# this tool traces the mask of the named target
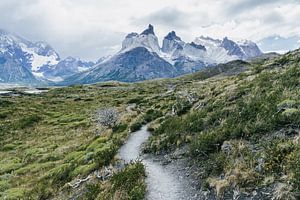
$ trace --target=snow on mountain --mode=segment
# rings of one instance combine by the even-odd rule
[[[29,47],[23,43],[20,43],[20,46],[23,52],[28,55],[28,58],[31,64],[31,70],[34,72],[39,72],[40,68],[44,66],[53,66],[59,63],[59,57],[58,55],[54,50],[50,49],[48,50],[50,51],[43,51],[39,46],[35,46]]]
[[[55,82],[63,80],[64,78],[80,72],[86,71],[92,67],[95,63],[87,61],[84,61],[80,59],[71,57],[70,56],[65,59],[60,61],[55,65],[50,67],[51,68],[44,69],[44,73],[46,78]]]
[[[200,36],[200,37],[195,38],[194,43],[205,46],[207,51],[207,57],[206,55],[207,61],[207,63],[215,64],[228,62],[234,60],[240,59],[241,60],[245,60],[249,58],[258,56],[262,55],[262,53],[259,49],[256,44],[250,41],[235,42],[231,40],[226,37],[223,40],[215,39],[208,37]]]
[[[122,48],[119,53],[119,54],[124,53],[133,49],[137,47],[143,47],[150,51],[150,52],[154,52],[158,54],[161,54],[160,47],[158,41],[158,39],[154,32],[154,28],[150,23],[148,27],[148,28],[141,33],[142,34],[135,33],[131,33],[127,35],[125,39],[122,43]]]
[[[175,31],[171,31],[164,39],[163,41],[162,50],[165,54],[169,55],[169,57],[172,61],[171,62],[182,74],[197,71],[206,65],[204,63],[206,53],[206,49],[204,46],[195,44],[194,42],[190,43],[185,43],[185,42],[181,40],[181,38],[176,35]]]
[[[241,40],[243,41],[238,41],[237,43],[241,48],[246,56],[246,60],[247,59],[259,56],[263,54],[257,45],[257,44],[251,41],[247,40]]]
[[[33,43],[27,40],[20,37],[7,32],[1,29],[0,34],[0,45],[1,51],[2,53],[7,52],[9,52],[11,56],[16,53],[19,57],[19,59],[23,59],[23,62],[27,62],[27,66],[30,70],[34,72],[38,72],[42,66],[48,65],[49,66],[57,64],[59,60],[59,56],[51,46],[43,42],[41,42]]]
[[[160,57],[154,52],[150,52],[147,48],[143,47],[137,47],[125,52],[117,54],[107,61],[99,64],[87,71],[76,74],[67,78],[63,82],[59,83],[63,85],[78,84],[86,84],[98,82],[103,81],[109,81],[113,80],[125,82],[133,82],[147,80],[149,79],[174,77],[179,75],[175,67],[170,64]]]
[[[87,70],[95,64],[95,63],[69,57],[63,60],[61,60],[58,54],[51,46],[44,42],[31,42],[27,40],[16,35],[10,33],[4,30],[0,30],[0,59],[4,63],[0,63],[0,67],[2,67],[3,76],[8,77],[14,77],[12,78],[2,79],[3,81],[16,82],[21,83],[23,79],[26,84],[29,78],[30,82],[38,82],[39,80],[62,81],[64,77],[70,76],[77,73]],[[11,70],[9,70],[9,65],[11,66]]]
[[[32,84],[34,83],[43,82],[44,77],[44,73],[41,69],[44,67],[49,67],[55,65],[59,62],[59,56],[51,46],[43,42],[38,42],[34,43],[29,41],[25,39],[10,33],[4,30],[0,30],[0,59],[3,61],[0,65],[2,71],[2,76],[8,78],[2,78],[2,82],[10,82]]]
[[[95,63],[82,60],[70,57],[62,60],[54,49],[49,45],[43,42],[38,42],[34,43],[0,29],[0,67],[2,67],[2,74],[0,81],[18,82],[26,81],[31,83],[46,79],[55,82],[70,83],[88,83],[111,80],[117,80],[131,82],[156,78],[166,77],[170,77],[198,71],[204,67],[239,59],[244,60],[254,57],[260,56],[262,53],[255,43],[246,40],[237,42],[231,40],[226,37],[221,40],[208,37],[197,37],[194,41],[189,43],[184,41],[172,31],[164,37],[162,47],[159,46],[158,39],[154,32],[154,27],[150,24],[142,33],[131,33],[126,36],[122,43],[122,48],[114,55],[101,58]]]
[[[204,67],[239,59],[245,59],[262,54],[255,44],[249,41],[241,43],[237,43],[227,38],[220,40],[202,36],[197,38],[192,43],[185,43],[173,30],[164,37],[162,48],[159,46],[158,39],[154,32],[154,27],[150,24],[147,29],[139,33],[131,33],[127,35],[123,41],[121,50],[111,57],[101,59],[90,69],[66,78],[61,84],[74,84],[91,83],[103,81],[115,80],[119,81],[132,82],[156,78],[168,77],[172,77],[193,72],[198,71]]]
[[[206,51],[206,47],[202,45],[199,45],[193,42],[191,43],[186,43],[179,38],[174,31],[172,31],[164,38],[163,42],[162,51],[167,54],[168,54],[172,57],[173,61],[174,59],[178,59],[180,57],[187,57],[192,60],[196,61],[199,60],[203,60],[205,57]]]
[[[218,39],[214,39],[209,37],[199,36],[201,37],[197,37],[194,41],[195,44],[204,46],[206,49],[206,54],[205,58],[206,58],[205,62],[211,64],[215,64],[229,62],[229,61],[238,59],[238,57],[236,56],[228,55],[228,54],[227,50],[222,47],[221,48],[222,41]]]

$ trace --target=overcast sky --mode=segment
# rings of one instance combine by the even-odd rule
[[[55,48],[62,57],[71,56],[94,60],[106,55],[111,54],[119,50],[123,38],[130,32],[141,32],[150,23],[154,25],[156,34],[160,40],[171,30],[175,30],[182,39],[188,42],[201,35],[219,38],[226,36],[233,39],[249,39],[257,42],[264,51],[293,49],[300,46],[300,0],[174,0],[0,0],[0,28],[10,31],[33,41],[45,41]]]

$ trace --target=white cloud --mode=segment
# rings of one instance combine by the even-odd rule
[[[239,39],[243,38],[258,41],[266,37],[277,35],[285,37],[299,36],[300,32],[300,6],[299,1],[293,0],[282,1],[278,0],[218,0],[214,1],[198,0],[154,0],[150,1],[146,0],[88,0],[6,0],[0,0],[0,27],[16,33],[31,40],[43,40],[51,44],[63,57],[70,55],[87,59],[95,59],[116,51],[125,35],[130,32],[140,32],[150,23],[154,24],[156,32],[160,39],[170,31],[175,30],[184,40],[191,41],[197,36],[204,35],[215,37],[222,37],[227,36],[234,39]]]

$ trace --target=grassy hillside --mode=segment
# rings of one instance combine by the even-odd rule
[[[167,117],[159,122],[154,130],[154,134],[149,141],[146,151],[151,152],[169,152],[188,142],[190,148],[188,156],[192,158],[199,168],[199,180],[202,180],[202,186],[215,192],[217,196],[222,197],[229,191],[246,192],[250,193],[256,190],[265,190],[271,193],[269,198],[282,199],[294,199],[299,198],[300,190],[300,178],[299,174],[300,170],[299,160],[300,150],[299,138],[300,112],[300,55],[298,50],[275,59],[252,64],[247,72],[228,78],[216,77],[203,81],[196,81],[202,73],[189,76],[191,81],[178,90],[190,88],[197,100],[186,114]]]
[[[118,149],[128,135],[131,124],[135,125],[144,111],[158,101],[163,102],[159,94],[167,89],[153,84],[127,84],[110,83],[91,86],[77,86],[65,88],[52,89],[47,93],[39,95],[24,95],[12,97],[0,97],[0,168],[0,198],[16,199],[30,196],[34,199],[41,199],[56,196],[59,192],[68,188],[67,183],[77,178],[84,178],[93,171],[111,163]],[[112,130],[98,125],[95,120],[96,110],[108,107],[116,107],[121,115],[118,124]],[[129,109],[128,105],[136,105]]]
[[[187,156],[198,169],[198,178],[203,190],[208,190],[220,197],[227,195],[234,190],[251,193],[255,190],[271,191],[274,198],[281,199],[290,199],[297,198],[300,191],[300,146],[299,142],[300,106],[300,53],[296,51],[274,59],[255,60],[252,64],[239,61],[233,62],[194,74],[174,79],[150,81],[132,84],[109,83],[86,86],[77,86],[52,89],[48,92],[40,95],[25,95],[0,98],[0,198],[13,199],[64,199],[76,196],[82,199],[141,199],[145,192],[144,169],[139,161],[117,171],[108,181],[100,181],[95,177],[94,172],[103,170],[105,166],[118,163],[115,157],[117,151],[131,131],[139,129],[141,125],[150,122],[153,133],[146,147],[145,152],[166,154],[187,145],[189,149]],[[96,123],[96,110],[113,106],[121,114],[117,124],[112,128],[103,127]],[[69,186],[78,179],[82,180],[89,176],[93,177],[76,189]]]

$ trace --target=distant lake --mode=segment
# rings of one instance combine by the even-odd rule
[[[37,88],[29,87],[18,85],[4,84],[0,84],[0,95],[8,95],[17,93],[17,94],[21,93],[30,94],[40,94],[49,90],[48,88],[41,88],[43,89]]]

